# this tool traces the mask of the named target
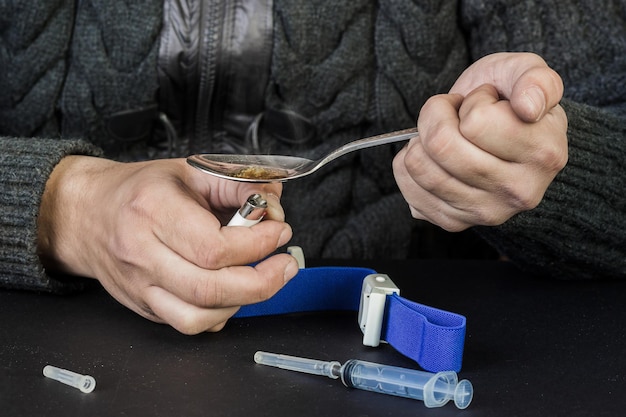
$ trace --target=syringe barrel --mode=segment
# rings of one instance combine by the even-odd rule
[[[384,365],[353,359],[346,362],[341,368],[341,379],[346,386],[375,392],[420,400],[428,407],[439,407],[445,405],[449,400],[453,400],[458,408],[466,408],[472,400],[473,390],[471,384],[466,380],[458,382],[457,374],[453,371],[435,373]]]

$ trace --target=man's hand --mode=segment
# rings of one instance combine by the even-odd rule
[[[119,163],[103,159],[80,156],[70,156],[63,159],[52,173],[43,196],[38,223],[40,256],[46,268],[98,279],[109,293],[120,302],[141,315],[154,321],[167,323],[186,334],[220,330],[241,305],[262,301],[270,297],[298,272],[297,262],[289,254],[270,256],[253,267],[247,265],[264,258],[291,239],[291,228],[284,221],[284,214],[279,202],[282,189],[280,184],[255,185],[218,179],[191,167],[183,159],[130,163]],[[259,193],[267,198],[269,205],[265,220],[252,227],[222,227],[252,193]]]
[[[400,189],[410,206],[413,217],[429,221],[449,231],[460,231],[475,225],[499,225],[519,212],[534,208],[541,200],[548,186],[567,162],[567,119],[564,111],[558,104],[562,96],[563,86],[560,77],[537,55],[525,53],[502,53],[488,56],[476,62],[461,75],[448,94],[435,96],[428,100],[421,110],[418,121],[418,134],[394,159],[394,173]]]

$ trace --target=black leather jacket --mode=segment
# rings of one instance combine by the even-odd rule
[[[247,129],[264,109],[264,93],[268,82],[272,45],[273,21],[271,0],[244,0],[235,2],[207,0],[188,2],[165,0],[163,26],[160,40],[158,64],[160,111],[167,115],[181,139],[177,147],[178,154],[212,151],[239,152],[251,148],[245,141]]]
[[[158,45],[158,104],[119,112],[108,118],[109,131],[119,138],[121,143],[136,141],[146,145],[146,158],[184,156],[192,153],[211,152],[242,153],[276,151],[276,142],[290,145],[310,140],[315,130],[307,119],[293,110],[265,108],[265,95],[269,80],[273,38],[273,0],[246,0],[234,2],[219,0],[202,0],[194,2],[163,0],[163,22]],[[127,160],[143,159],[141,146],[122,151],[116,158]]]

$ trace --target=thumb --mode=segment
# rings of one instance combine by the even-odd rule
[[[501,98],[509,100],[514,111],[521,120],[528,122],[536,122],[561,101],[563,90],[563,84],[559,75],[538,55],[530,53],[496,53],[482,58],[466,69],[453,86],[450,92],[465,96],[481,85],[486,84],[493,85],[497,90]]]
[[[523,120],[529,122],[536,122],[542,119],[544,115],[557,105],[562,98],[563,90],[563,84],[559,75],[553,70],[546,65],[542,67],[531,67],[521,74],[514,84],[509,98],[513,109],[518,116]]]

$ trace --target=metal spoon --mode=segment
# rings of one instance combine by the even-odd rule
[[[235,154],[200,154],[189,156],[186,161],[191,165],[214,176],[244,182],[281,182],[306,176],[316,171],[326,164],[341,156],[354,151],[371,147],[407,140],[417,135],[417,128],[411,128],[357,140],[343,145],[317,160],[285,155],[257,155]]]

